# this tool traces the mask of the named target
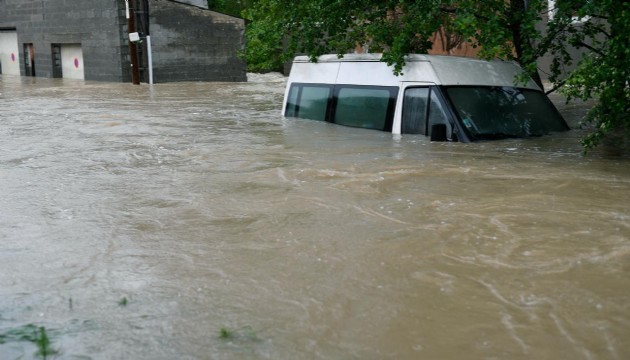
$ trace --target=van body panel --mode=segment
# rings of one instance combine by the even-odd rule
[[[291,70],[291,77],[295,82],[314,83],[324,83],[333,84],[337,82],[337,76],[339,71],[340,63],[338,62],[320,62],[316,63],[304,62],[295,62]],[[313,66],[313,64],[317,64],[317,66]]]
[[[436,73],[441,85],[467,85],[490,86],[515,86],[515,77],[523,71],[514,63],[500,60],[486,61],[476,59],[445,56],[431,56],[430,59],[431,64]],[[527,83],[522,84],[518,84],[518,87],[541,90],[531,78]]]
[[[405,68],[405,72],[399,76],[394,75],[394,68],[379,61],[364,61],[362,62],[340,62],[340,70],[337,79],[338,84],[368,85],[381,86],[398,86],[401,81],[417,79],[423,79],[434,82],[436,80],[428,62],[419,62]]]
[[[442,85],[510,86],[515,85],[515,77],[523,70],[513,62],[498,60],[487,61],[478,59],[452,56],[434,55],[408,55],[405,59],[405,64],[400,75],[394,75],[394,67],[380,61],[381,54],[346,54],[343,58],[339,58],[335,55],[324,55],[318,58],[316,63],[310,62],[308,56],[299,56],[295,59],[290,76],[301,82],[330,82],[334,73],[337,83],[390,86],[401,81],[427,81]],[[517,85],[520,87],[541,90],[531,79],[526,83]],[[337,71],[331,71],[333,67]]]

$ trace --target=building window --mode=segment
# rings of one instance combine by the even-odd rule
[[[566,4],[572,8],[572,23],[577,24],[586,22],[590,20],[590,16],[579,17],[578,10],[590,0],[575,0],[571,1],[570,5],[566,2],[570,0],[548,0],[548,14],[549,20],[553,20],[557,14],[560,7]]]

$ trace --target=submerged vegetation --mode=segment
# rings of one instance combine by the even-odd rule
[[[229,339],[233,337],[234,335],[234,333],[230,330],[224,327],[222,327],[219,332],[219,337],[222,339]]]
[[[247,326],[236,330],[230,329],[226,327],[221,327],[219,331],[219,338],[225,340],[233,340],[243,342],[257,342],[261,341],[256,332],[251,327]]]
[[[56,354],[58,352],[51,347],[51,343],[48,337],[45,327],[41,326],[39,329],[38,335],[35,342],[38,348],[37,355],[42,357],[45,359],[50,355]]]
[[[44,359],[46,359],[50,356],[58,353],[58,350],[54,349],[46,329],[43,325],[38,327],[32,324],[28,324],[26,325],[12,329],[0,334],[0,344],[11,342],[16,342],[25,341],[34,343],[37,347],[37,351],[35,355]]]

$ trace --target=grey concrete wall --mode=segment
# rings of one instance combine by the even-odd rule
[[[51,44],[57,43],[66,44],[72,43],[81,44],[83,50],[86,80],[115,81],[125,81],[130,77],[123,69],[123,62],[128,55],[121,45],[121,31],[124,20],[124,0],[78,0],[74,1],[62,0],[0,0],[0,28],[16,28],[20,52],[24,43],[33,43],[35,52],[35,67],[37,76],[52,77],[52,63]],[[25,67],[21,63],[22,75]]]
[[[206,0],[174,0],[174,1],[178,2],[192,5],[208,9],[208,1]]]
[[[579,49],[571,46],[565,48],[573,61],[573,64],[569,65],[563,65],[560,78],[563,79],[567,76],[567,74],[575,69],[578,62],[588,51],[584,48]],[[537,60],[540,75],[545,82],[549,77],[551,73],[552,62],[554,57],[550,54],[546,54],[541,57]],[[537,25],[544,28],[547,23],[547,19],[545,18],[542,23]],[[572,26],[578,27],[582,26],[582,23],[577,23]]]
[[[124,0],[0,0],[0,29],[16,29],[20,53],[25,43],[34,43],[36,76],[53,78],[52,44],[82,44],[85,80],[129,82],[131,78],[127,23]],[[154,78],[156,82],[189,81],[246,81],[246,65],[237,56],[244,45],[244,20],[207,10],[207,0],[148,0],[153,50]],[[146,66],[147,57],[141,54],[144,82],[148,81]],[[21,75],[25,74],[23,61],[21,61]],[[138,22],[138,32],[142,31],[142,23]],[[140,1],[135,0],[138,4],[137,9],[142,10]]]
[[[246,65],[238,56],[244,45],[244,20],[193,6],[185,5],[171,0],[149,0],[151,29],[150,27],[153,51],[154,79],[156,83],[176,81],[246,81]]]

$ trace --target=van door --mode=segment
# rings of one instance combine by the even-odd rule
[[[421,83],[410,83],[400,87],[402,93],[399,97],[399,124],[395,124],[394,129],[398,130],[400,134],[419,134],[431,136],[432,125],[441,124],[447,125],[447,138],[452,140],[452,133],[453,125],[439,89],[435,84]]]

